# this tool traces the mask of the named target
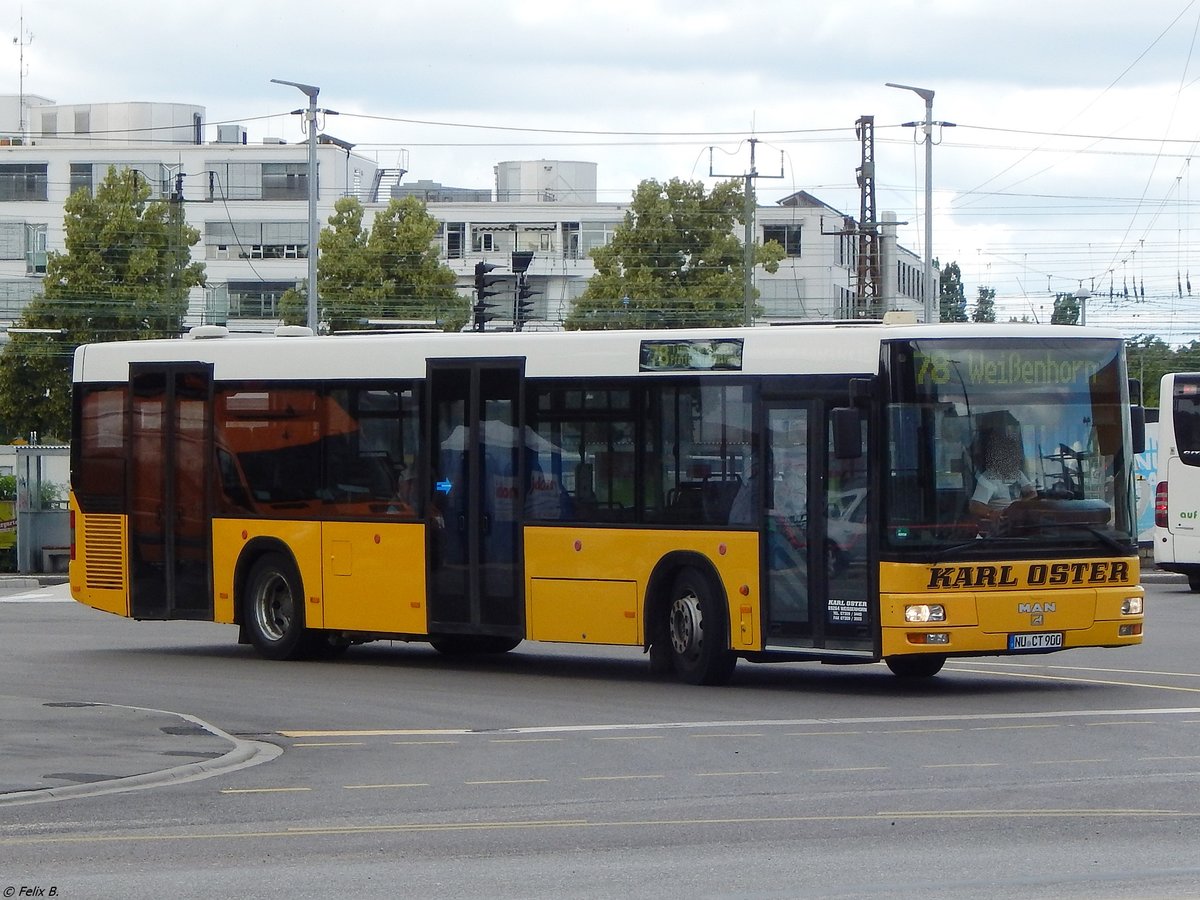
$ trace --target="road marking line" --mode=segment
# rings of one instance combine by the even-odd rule
[[[582,781],[601,781],[634,780],[662,779],[667,776],[659,774],[649,774],[647,775],[625,775],[603,776],[584,776],[579,779]]]
[[[548,779],[514,779],[510,780],[494,780],[464,781],[463,783],[469,785],[496,785],[519,784],[524,784],[547,783]]]
[[[535,743],[562,742],[564,738],[494,738],[489,740],[490,743],[502,743],[506,744],[525,743]]]
[[[292,747],[317,748],[336,747],[363,746],[365,742],[320,742],[294,743]]]
[[[852,767],[822,768],[810,769],[809,772],[816,773],[835,773],[848,772],[871,771],[887,771],[891,767],[879,766],[868,766],[864,767]]]
[[[1106,809],[990,810],[983,809],[954,811],[888,811],[859,814],[639,820],[577,820],[486,822],[405,823],[336,827],[295,827],[282,830],[245,831],[219,831],[170,834],[135,832],[75,835],[0,837],[0,846],[116,844],[198,841],[244,841],[249,838],[287,838],[355,834],[556,828],[593,828],[683,827],[782,824],[788,825],[839,822],[879,822],[884,819],[993,819],[998,821],[1023,818],[1097,818],[1112,819],[1131,818],[1200,819],[1200,813],[1173,809]]]
[[[704,772],[696,773],[696,777],[731,777],[754,776],[779,775],[783,773],[776,771],[745,771],[735,772],[731,771],[729,772]]]
[[[376,784],[354,785],[344,785],[343,788],[347,790],[393,789],[406,788],[429,787],[430,783],[396,783],[392,784]]]
[[[924,764],[921,768],[932,769],[965,768],[974,768],[997,767],[1003,765],[1002,763],[989,762],[987,763],[965,763],[943,764]]]
[[[393,742],[393,745],[400,746],[406,746],[439,745],[453,745],[458,743],[457,741],[447,740],[437,741],[439,740],[429,740],[427,741],[399,741]]]
[[[223,794],[253,794],[274,793],[297,792],[310,792],[314,789],[310,787],[279,787],[277,788],[230,789],[221,789],[219,792]]]
[[[658,740],[662,740],[666,737],[662,735],[633,735],[629,736],[604,736],[591,738],[592,740],[599,741],[635,741]]]
[[[288,738],[325,738],[435,736],[457,736],[497,737],[505,735],[583,733],[633,731],[689,731],[694,729],[788,727],[851,725],[889,725],[909,723],[986,722],[1017,721],[1026,726],[1030,720],[1050,720],[1094,717],[1098,718],[1193,715],[1200,714],[1200,707],[1124,709],[1034,710],[1023,712],[906,715],[902,716],[805,718],[801,719],[626,723],[530,726],[498,729],[466,729],[462,728],[351,730],[282,730],[275,733]],[[862,730],[796,733],[797,736],[855,734]],[[1073,680],[1052,676],[1000,673],[1014,677],[1044,678],[1048,680]],[[1132,687],[1157,687],[1153,685],[1137,685],[1118,682],[1090,682]],[[1168,690],[1193,690],[1168,688]]]
[[[976,731],[1007,730],[1030,729],[1035,729],[1058,728],[1062,726],[1053,723],[1037,724],[1020,724],[993,726],[974,726],[967,730]]]

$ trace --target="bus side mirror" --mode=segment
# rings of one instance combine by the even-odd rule
[[[1130,413],[1132,448],[1134,454],[1139,454],[1144,452],[1146,448],[1145,411],[1142,400],[1142,386],[1139,379],[1129,379],[1128,385],[1131,408]]]
[[[1135,405],[1130,408],[1130,418],[1132,442],[1132,450],[1135,455],[1145,452],[1146,448],[1145,408],[1139,405]]]
[[[863,455],[861,424],[860,412],[854,408],[836,408],[831,411],[831,422],[834,458],[842,460],[857,459]]]

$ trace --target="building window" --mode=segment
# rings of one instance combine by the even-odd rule
[[[82,109],[77,109],[74,113],[74,133],[78,135],[90,134],[90,110],[86,108]]]
[[[473,235],[473,251],[479,253],[494,252],[496,248],[495,235],[490,232],[482,232],[476,231]]]
[[[287,222],[233,221],[206,221],[204,231],[207,259],[303,259],[308,257],[307,223],[302,221]]]
[[[51,111],[44,111],[41,116],[41,137],[55,137],[58,131],[57,122],[57,112]]]
[[[48,181],[47,174],[47,163],[39,164],[0,164],[0,201],[46,201]]]
[[[802,225],[786,224],[788,225],[763,225],[763,243],[774,240],[784,248],[787,257],[801,257],[801,239]]]
[[[229,317],[278,319],[278,303],[283,294],[296,286],[295,281],[264,281],[242,282],[231,281],[228,286],[229,296]]]
[[[21,222],[0,222],[0,260],[21,260],[25,258],[25,224]]]
[[[262,200],[308,200],[308,163],[263,163],[262,168]]]
[[[465,222],[450,222],[445,224],[446,259],[459,259],[463,257],[463,253],[465,241]]]
[[[26,223],[25,228],[25,243],[26,275],[38,275],[45,274],[47,262],[47,241],[48,227],[45,223],[35,224]]]
[[[94,168],[92,163],[70,163],[70,183],[69,190],[71,195],[77,191],[83,189],[91,196],[94,189]]]

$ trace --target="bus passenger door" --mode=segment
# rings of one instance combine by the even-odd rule
[[[212,443],[211,410],[212,366],[198,363],[152,364],[131,364],[130,419],[131,450],[128,501],[129,573],[132,617],[140,619],[211,619],[214,603],[210,586],[210,519],[208,482],[211,476]]]
[[[817,649],[852,655],[869,655],[873,646],[867,572],[867,483],[865,460],[833,460],[828,421],[829,403],[815,399],[768,403],[766,409],[766,465],[765,518],[763,525],[764,579],[767,599],[765,644],[772,649]]]
[[[523,598],[520,587],[522,463],[524,442],[521,403],[522,370],[520,361],[491,360],[468,363],[429,363],[431,429],[429,454],[431,477],[427,533],[429,631],[433,633],[523,636]]]

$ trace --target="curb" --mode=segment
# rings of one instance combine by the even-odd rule
[[[200,727],[214,736],[232,743],[234,748],[216,759],[187,764],[156,771],[83,784],[66,785],[0,794],[0,806],[21,805],[110,794],[144,789],[170,784],[181,784],[204,779],[269,762],[279,757],[283,751],[281,747],[267,742],[240,739],[194,716],[165,710],[106,703],[95,703],[90,705],[173,716]]]

